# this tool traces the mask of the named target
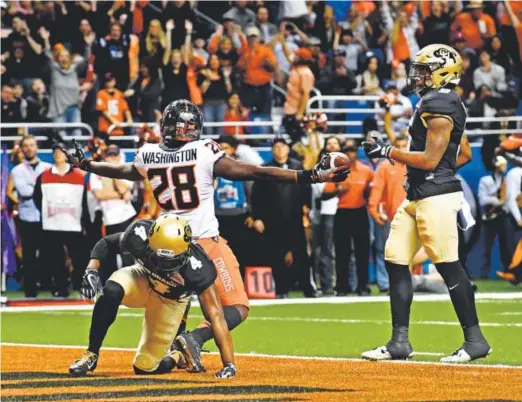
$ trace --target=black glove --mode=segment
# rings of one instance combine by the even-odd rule
[[[385,158],[390,159],[390,154],[393,147],[378,139],[374,139],[374,141],[370,142],[366,141],[362,143],[365,153],[369,159],[380,158]]]
[[[215,374],[216,379],[217,378],[231,378],[236,376],[237,370],[234,364],[230,363],[227,363],[220,371]]]
[[[75,167],[77,167],[83,170],[88,171],[89,169],[90,160],[86,158],[85,154],[83,150],[79,144],[77,143],[75,139],[72,140],[73,145],[75,148],[75,152],[72,156],[70,153],[67,153],[68,158],[68,162]]]
[[[328,182],[340,182],[344,181],[347,177],[350,171],[348,166],[343,166],[335,168],[331,168],[327,163],[327,156],[325,155],[314,167],[313,169],[300,171],[298,173],[298,181],[307,183]]]
[[[84,274],[82,281],[80,290],[80,294],[85,298],[91,300],[95,298],[98,293],[103,294],[103,288],[100,279],[98,271],[99,270],[87,268]]]

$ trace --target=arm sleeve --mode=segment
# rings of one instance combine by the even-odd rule
[[[512,215],[516,221],[520,221],[522,218],[517,202],[517,196],[520,192],[522,174],[513,174],[516,172],[512,171],[506,178],[506,205],[508,212],[512,214]]]
[[[200,151],[198,153],[203,155],[201,159],[205,164],[211,177],[214,177],[214,166],[216,162],[220,159],[226,155],[222,150],[218,143],[212,140],[205,140],[200,147]]]
[[[95,259],[99,261],[101,267],[103,267],[108,258],[117,254],[121,252],[120,243],[120,239],[123,232],[121,232],[106,236],[97,242],[90,254],[90,259]]]
[[[486,176],[481,179],[479,183],[479,188],[478,193],[479,203],[482,207],[487,206],[496,206],[501,204],[500,200],[496,196],[490,195],[494,192],[492,186],[488,183],[490,178]]]
[[[368,208],[369,212],[378,212],[378,207],[381,201],[384,188],[385,184],[385,170],[383,165],[384,161],[377,169],[374,179],[371,185],[369,199],[368,204]]]

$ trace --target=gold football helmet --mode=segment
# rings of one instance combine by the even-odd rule
[[[408,76],[408,84],[413,91],[420,93],[426,92],[431,89],[444,87],[449,84],[458,85],[461,77],[462,65],[462,60],[457,51],[449,46],[442,44],[432,44],[423,48],[416,54],[415,59],[410,68]]]
[[[148,237],[148,249],[150,268],[164,275],[170,275],[178,271],[188,262],[189,256],[189,246],[192,240],[192,231],[188,221],[172,213],[159,216],[150,230]]]

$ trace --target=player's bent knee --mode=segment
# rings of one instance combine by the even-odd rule
[[[135,357],[133,363],[136,375],[137,374],[136,369],[139,370],[140,374],[153,374],[159,366],[160,361],[156,358],[148,354],[144,353],[138,353]]]

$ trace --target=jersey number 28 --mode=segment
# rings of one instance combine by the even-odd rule
[[[161,182],[153,191],[155,198],[163,209],[168,210],[187,210],[196,208],[199,204],[199,198],[198,191],[195,185],[196,182],[193,164],[188,166],[175,166],[167,168],[157,168],[148,170],[148,176],[151,180],[156,177],[160,178]],[[161,195],[167,190],[172,192],[172,196],[165,201]]]

